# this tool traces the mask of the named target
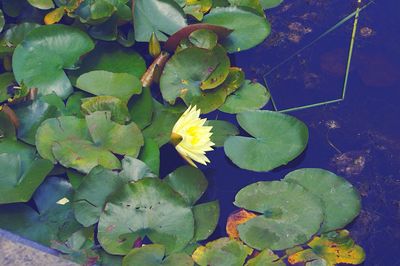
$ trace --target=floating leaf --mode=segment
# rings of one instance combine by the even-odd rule
[[[211,8],[213,3],[212,0],[175,0],[183,9],[185,13],[190,15],[197,19],[199,21],[203,20],[203,15],[208,12]]]
[[[207,188],[208,182],[203,173],[198,169],[191,166],[183,166],[178,168],[167,176],[164,181],[183,197],[189,205],[194,205],[200,198],[203,194]]]
[[[263,9],[268,9],[276,7],[280,5],[284,0],[260,0],[261,6],[262,4]]]
[[[83,180],[77,189],[73,199],[73,206],[76,219],[84,226],[87,227],[94,224],[98,221],[108,197],[122,186],[132,181],[136,181],[144,177],[152,177],[150,170],[145,164],[140,161],[133,158],[125,157],[122,163],[122,172],[118,173],[101,167],[96,167],[90,171],[90,172]]]
[[[103,248],[110,254],[118,254],[123,255],[129,253],[134,242],[139,238],[143,238],[146,236],[154,243],[165,245],[168,254],[183,249],[193,237],[194,233],[194,221],[193,214],[190,207],[183,198],[165,183],[155,178],[145,178],[133,183],[125,186],[112,196],[109,199],[100,218],[98,229],[98,239]]]
[[[341,231],[324,234],[320,237],[316,236],[307,244],[311,249],[303,250],[289,256],[288,260],[290,264],[294,264],[303,262],[307,265],[314,265],[312,262],[319,261],[321,265],[325,265],[332,266],[341,263],[357,265],[362,263],[365,259],[365,252],[360,246],[356,245],[352,239],[351,239],[347,230],[341,230]]]
[[[224,146],[226,155],[237,165],[241,168],[259,172],[271,170],[279,166],[284,165],[295,158],[302,153],[306,146],[308,141],[308,130],[305,124],[291,116],[269,111],[248,111],[237,115],[237,119],[241,127],[255,138],[249,137],[235,136],[227,139]]]
[[[211,126],[213,127],[212,131],[213,135],[211,137],[211,141],[216,144],[214,145],[217,147],[222,147],[224,144],[225,140],[231,136],[235,136],[239,134],[239,132],[238,128],[234,125],[226,121],[220,120],[207,120],[206,124],[207,126]]]
[[[28,0],[29,3],[33,6],[39,9],[49,9],[54,8],[54,5],[53,0]]]
[[[212,9],[210,13],[204,17],[203,22],[209,24],[221,26],[234,30],[223,42],[223,44],[228,50],[231,53],[237,52],[249,49],[263,42],[270,33],[271,29],[270,25],[265,18],[254,13],[237,7],[221,7]]]
[[[134,98],[129,102],[129,110],[132,121],[133,121],[142,129],[146,128],[147,126],[151,124],[152,119],[153,115],[153,100],[151,92],[149,88],[143,88],[142,93]]]
[[[244,84],[237,90],[232,94],[228,96],[225,103],[218,109],[223,112],[235,114],[247,111],[260,109],[266,105],[270,98],[270,94],[268,92],[266,88],[259,83],[252,83],[247,79]]]
[[[180,30],[168,38],[168,39],[164,46],[167,51],[174,52],[178,46],[181,41],[189,37],[190,34],[195,31],[202,29],[204,29],[212,31],[216,33],[218,37],[218,40],[222,40],[226,38],[226,37],[233,31],[224,27],[213,25],[201,23],[196,23],[198,24],[192,24],[185,27]]]
[[[122,266],[191,266],[194,264],[191,258],[187,255],[183,253],[175,253],[165,257],[165,247],[161,245],[155,244],[150,244],[152,245],[147,245],[140,248],[136,248],[129,252],[123,259]]]
[[[286,264],[281,260],[280,260],[278,256],[274,254],[271,250],[267,249],[265,250],[264,250],[252,259],[248,260],[245,266],[285,266]]]
[[[127,103],[131,97],[135,94],[140,94],[142,90],[142,87],[139,79],[131,74],[123,73],[114,73],[106,71],[99,70],[97,71],[92,71],[82,75],[78,78],[76,86],[80,89],[98,96],[102,95],[107,96],[113,96],[118,98]]]
[[[49,177],[39,188],[33,196],[33,200],[37,207],[37,211],[27,205],[23,204],[5,205],[0,208],[0,228],[11,231],[19,235],[47,246],[50,246],[52,241],[57,240],[63,242],[67,240],[74,232],[78,231],[82,227],[74,220],[71,204],[59,205],[56,202],[63,198],[71,198],[72,194],[72,186],[66,181],[57,177]]]
[[[44,19],[44,23],[47,25],[58,23],[61,20],[65,13],[65,11],[64,7],[60,7],[53,10],[46,15]]]
[[[74,117],[66,116],[65,117],[53,118],[44,121],[38,129],[36,137],[36,144],[39,154],[44,158],[54,162],[58,161],[66,167],[71,167],[87,174],[94,166],[101,165],[110,169],[120,169],[120,162],[111,152],[101,147],[96,146],[92,141],[85,120]]]
[[[255,212],[262,214],[244,223],[237,226],[240,238],[248,245],[259,250],[268,248],[274,250],[283,250],[308,241],[319,230],[323,217],[323,212],[322,205],[319,199],[299,185],[285,182],[275,181],[270,182],[258,182],[250,185],[240,190],[236,195],[234,204],[239,207]]]
[[[96,112],[86,117],[86,122],[92,139],[96,146],[99,146],[119,155],[127,155],[133,157],[137,157],[144,142],[143,136],[140,130],[134,122],[127,125],[122,125],[112,121],[110,112]]]
[[[96,96],[98,97],[93,97],[82,99],[82,103],[81,108],[83,114],[88,115],[98,111],[109,111],[111,114],[111,120],[112,120],[120,124],[124,124],[130,120],[130,117],[128,109],[126,105],[123,101],[116,97],[110,96]]]
[[[247,211],[243,209],[240,210],[235,212],[231,214],[228,218],[226,226],[226,231],[229,237],[232,238],[238,239],[239,237],[239,233],[237,229],[237,226],[246,222],[258,216],[255,213]]]
[[[21,43],[28,34],[34,29],[40,26],[39,24],[33,23],[25,22],[20,24],[19,24],[11,26],[11,27],[4,31],[4,33],[3,37],[0,42],[2,44],[0,47],[0,52],[12,53],[16,46]]]
[[[9,94],[7,89],[9,85],[13,84],[14,80],[14,75],[11,73],[2,73],[4,74],[0,74],[0,103],[8,100],[12,95]]]
[[[201,241],[207,239],[214,231],[218,223],[219,219],[219,214],[220,210],[218,201],[214,201],[206,203],[200,204],[193,207],[193,212],[195,220],[195,232],[193,240],[196,241]]]
[[[288,182],[292,182],[302,186],[321,199],[324,209],[324,221],[321,227],[321,232],[326,232],[345,227],[349,223],[359,214],[361,206],[361,201],[360,196],[356,189],[347,181],[343,178],[323,169],[309,169],[301,169],[291,172],[285,177],[284,181]]]
[[[204,29],[200,29],[191,33],[188,38],[191,43],[197,47],[205,49],[211,50],[216,46],[218,41],[218,37],[217,34],[210,30]]]
[[[39,88],[39,94],[45,95],[55,93],[62,98],[66,98],[72,91],[72,86],[70,81],[64,72],[62,68],[72,68],[81,56],[94,48],[94,44],[87,34],[78,29],[69,26],[61,25],[47,25],[32,30],[20,45],[18,45],[13,55],[13,68],[15,77],[19,84],[23,82],[26,86]]]
[[[264,13],[262,5],[260,4],[260,0],[228,0],[228,1],[232,7],[233,6],[241,7],[249,9],[253,9],[255,13],[261,16],[265,16]]]
[[[169,106],[165,106],[155,101],[153,101],[154,110],[153,117],[152,121],[150,126],[149,126],[143,130],[143,135],[147,138],[153,139],[160,147],[164,145],[170,141],[170,139],[173,127],[186,108],[181,105],[173,106],[175,107]]]
[[[144,59],[136,52],[132,49],[129,49],[117,44],[108,42],[99,42],[94,49],[83,58],[82,63],[79,69],[70,73],[74,76],[78,76],[91,71],[100,70],[106,71],[114,73],[125,73],[130,74],[139,78],[143,75],[146,70],[146,65]]]
[[[139,159],[143,161],[152,171],[154,173],[157,175],[159,174],[160,166],[160,151],[157,142],[152,139],[146,138],[144,142],[144,145],[139,156]]]
[[[192,258],[198,265],[203,266],[213,265],[224,266],[240,266],[244,265],[245,259],[252,253],[252,249],[244,245],[239,241],[227,238],[220,238],[220,239],[207,243],[206,246],[202,246],[198,247],[192,255]]]
[[[174,0],[135,0],[134,23],[136,41],[143,42],[148,42],[153,32],[157,35],[158,40],[163,41],[167,40],[167,34],[171,35],[187,25],[182,9],[179,6]]]
[[[164,99],[173,105],[177,98],[182,98],[187,105],[191,105],[196,98],[204,96],[208,90],[215,88],[223,83],[229,74],[230,61],[222,47],[217,46],[212,50],[207,50],[195,47],[191,47],[183,50],[177,53],[169,60],[164,69],[160,82],[160,88]],[[198,62],[195,64],[192,62]]]

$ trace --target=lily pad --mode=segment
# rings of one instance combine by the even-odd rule
[[[134,23],[136,41],[143,42],[148,42],[153,31],[156,35],[159,41],[167,41],[167,35],[171,35],[187,25],[183,11],[179,5],[173,0],[135,0]]]
[[[134,122],[127,125],[122,125],[112,121],[110,112],[96,112],[86,117],[86,122],[92,139],[96,146],[99,146],[119,155],[127,155],[133,157],[137,157],[144,142],[143,136],[140,130]]]
[[[159,174],[160,166],[160,150],[158,146],[157,142],[152,139],[146,138],[144,142],[144,145],[140,153],[139,158],[142,161],[151,169],[151,171],[157,175]]]
[[[69,26],[57,24],[39,27],[32,30],[27,36],[22,43],[18,45],[13,54],[13,68],[15,77],[19,84],[23,82],[26,86],[39,88],[39,94],[44,95],[54,93],[65,99],[72,91],[72,86],[70,81],[64,72],[63,68],[73,68],[79,57],[93,49],[94,45],[92,41],[88,35],[80,30]]]
[[[40,159],[32,161],[26,171],[22,171],[21,167],[22,163],[19,155],[15,154],[0,153],[0,169],[3,169],[0,174],[0,204],[23,202],[27,202],[48,174],[53,169],[53,164],[49,161]]]
[[[166,65],[160,81],[160,88],[164,99],[173,105],[177,98],[182,98],[187,105],[190,105],[196,97],[200,97],[209,90],[217,87],[223,83],[229,74],[230,61],[226,54],[224,49],[220,46],[216,46],[213,50],[208,50],[195,47],[191,47],[183,50],[177,53],[170,59]],[[192,62],[198,62],[195,64]]]
[[[198,169],[191,166],[183,166],[178,168],[167,176],[164,180],[165,184],[166,183],[170,186],[184,198],[189,205],[194,205],[200,198],[206,190],[208,185],[208,182],[203,173]]]
[[[281,260],[280,260],[278,256],[274,254],[271,250],[267,249],[265,250],[264,250],[252,259],[248,260],[245,266],[285,266],[286,264]]]
[[[274,8],[280,5],[284,0],[260,0],[260,2],[263,8],[266,9]]]
[[[183,9],[185,13],[192,16],[198,20],[199,21],[203,20],[203,15],[208,12],[211,8],[213,3],[212,0],[175,0]]]
[[[219,109],[220,111],[228,113],[235,114],[247,111],[260,109],[266,105],[270,98],[270,95],[266,88],[259,83],[252,83],[247,79],[244,84],[237,90],[232,94],[228,96],[225,102]]]
[[[98,238],[101,245],[108,253],[112,254],[125,255],[130,251],[134,242],[138,239],[147,236],[153,243],[165,245],[168,254],[183,249],[193,237],[194,233],[194,220],[192,211],[190,207],[183,198],[165,183],[158,179],[154,178],[145,178],[133,183],[125,186],[113,195],[108,201],[100,218],[98,229]]]
[[[3,102],[7,100],[12,95],[9,95],[7,90],[8,86],[12,84],[14,81],[14,75],[11,73],[2,73],[4,74],[0,74],[0,102]]]
[[[28,0],[29,3],[33,6],[39,9],[49,9],[54,8],[54,5],[53,0]]]
[[[106,71],[99,70],[89,72],[82,75],[78,78],[76,86],[82,90],[98,96],[102,95],[107,96],[113,96],[118,98],[127,103],[131,97],[135,94],[140,94],[142,90],[142,86],[140,80],[136,77],[130,74],[124,73],[114,73]]]
[[[186,254],[182,253],[174,253],[169,256],[165,257],[165,246],[156,244],[152,244],[137,248],[136,248],[129,252],[123,259],[122,266],[191,266],[194,264],[190,256]]]
[[[239,241],[227,238],[220,238],[220,239],[207,243],[206,246],[202,246],[198,247],[192,255],[192,258],[198,265],[203,266],[213,265],[224,266],[243,266],[248,255],[249,255],[254,251]]]
[[[65,198],[70,199],[72,195],[72,186],[66,181],[57,177],[49,177],[39,188],[34,195],[33,199],[37,207],[37,211],[24,204],[3,205],[0,209],[0,228],[11,231],[19,235],[47,246],[50,246],[52,241],[57,240],[62,242],[69,238],[74,232],[78,231],[81,227],[78,222],[74,219],[70,203],[62,204],[56,203]]]
[[[211,141],[216,144],[214,145],[217,147],[222,147],[224,144],[225,140],[231,136],[235,136],[239,134],[239,132],[238,128],[234,125],[226,121],[222,120],[208,120],[206,123],[207,126],[211,126],[213,127],[212,131],[213,135],[211,137]]]
[[[94,224],[98,221],[108,197],[122,186],[132,181],[136,181],[145,177],[152,177],[153,175],[148,167],[142,162],[133,158],[125,157],[122,163],[122,170],[120,173],[106,169],[100,166],[92,169],[88,175],[84,177],[83,181],[77,189],[73,199],[73,206],[76,219],[84,226],[87,227]]]
[[[42,157],[53,162],[59,161],[66,167],[71,167],[80,171],[87,173],[98,164],[110,169],[120,169],[120,162],[111,152],[102,147],[97,146],[93,143],[85,120],[74,117],[66,116],[63,117],[49,119],[43,122],[37,131],[36,142],[37,150]],[[108,123],[107,121],[103,123]]]
[[[197,241],[201,241],[206,239],[214,232],[219,220],[219,216],[220,210],[218,201],[214,201],[206,203],[199,204],[193,207],[193,212],[195,220],[195,232],[193,240],[197,242]]]
[[[153,116],[153,98],[151,92],[149,88],[143,88],[142,93],[136,97],[132,99],[129,103],[129,109],[130,115],[133,121],[142,129],[146,128],[149,124],[150,126]]]
[[[241,127],[249,133],[252,137],[234,136],[227,139],[224,146],[226,155],[238,166],[243,169],[261,172],[265,171],[269,171],[279,166],[284,165],[295,158],[303,152],[308,142],[308,129],[304,123],[291,116],[275,112],[267,111],[248,111],[237,115],[237,119]]]
[[[316,196],[321,199],[324,209],[324,221],[321,227],[321,232],[326,232],[345,227],[349,223],[359,214],[361,207],[361,201],[360,196],[356,189],[347,181],[343,178],[323,169],[309,169],[301,169],[291,172],[285,177],[284,181],[295,183],[302,186]]]
[[[98,111],[109,111],[111,114],[111,120],[116,122],[120,124],[124,124],[130,120],[130,117],[128,109],[126,105],[123,101],[116,97],[110,96],[98,96],[96,97],[91,97],[82,99],[82,103],[81,108],[83,114],[88,115]]]
[[[13,51],[17,45],[21,43],[28,34],[34,29],[40,27],[40,25],[35,23],[25,22],[24,23],[18,24],[11,27],[4,31],[4,33],[3,37],[1,41],[6,43],[8,47],[10,47]]]
[[[91,71],[100,70],[106,71],[114,73],[125,73],[130,74],[139,78],[143,75],[146,70],[146,64],[143,58],[137,52],[132,49],[125,48],[120,45],[114,43],[104,42],[99,42],[93,50],[84,57],[81,64],[79,69],[72,72],[73,76],[77,76]]]
[[[227,49],[231,53],[237,52],[249,49],[259,44],[264,41],[271,31],[271,27],[267,20],[262,16],[260,16],[250,11],[236,7],[219,7],[211,10],[211,12],[204,17],[203,22],[214,25],[221,26],[234,30],[223,42],[223,44]]]
[[[255,212],[260,213],[260,215],[237,226],[240,238],[248,245],[256,249],[261,250],[268,248],[274,250],[283,250],[308,241],[318,231],[323,220],[323,208],[319,198],[314,196],[301,186],[291,183],[276,181],[270,182],[258,182],[250,185],[240,190],[236,195],[234,204],[239,207]]]
[[[189,35],[188,39],[191,43],[197,47],[210,50],[214,48],[217,44],[218,40],[218,37],[216,33],[210,30],[204,29],[200,29],[193,32]]]

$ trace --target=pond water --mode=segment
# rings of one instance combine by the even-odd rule
[[[209,188],[204,197],[204,201],[219,199],[221,206],[221,215],[219,225],[212,239],[225,235],[225,226],[228,215],[237,209],[232,203],[237,191],[249,184],[262,180],[279,180],[287,173],[298,168],[311,167],[325,168],[345,177],[358,188],[362,196],[363,207],[360,215],[348,228],[356,241],[365,249],[367,256],[364,265],[400,265],[398,254],[400,239],[400,132],[399,120],[400,110],[398,103],[400,86],[400,30],[398,17],[399,1],[376,1],[363,10],[360,16],[345,98],[342,102],[303,110],[289,112],[309,125],[310,137],[308,148],[303,155],[288,165],[268,173],[258,173],[241,170],[230,162],[221,148],[209,154],[213,163],[204,170],[210,182]],[[267,14],[272,24],[273,33],[264,43],[254,49],[237,54],[233,62],[244,69],[248,77],[262,82],[266,81],[279,110],[342,98],[342,94],[354,17],[339,25],[340,21],[356,9],[356,1],[338,0],[333,1],[311,0],[290,1],[278,8],[272,10]],[[183,162],[177,156],[172,158],[172,148],[168,145],[161,151],[168,159],[161,162],[162,175],[169,173]],[[218,117],[223,118],[235,123],[235,116],[219,113]],[[315,40],[335,26],[339,26],[322,38]],[[216,118],[217,114],[210,114],[210,118]],[[275,108],[270,103],[267,109]]]

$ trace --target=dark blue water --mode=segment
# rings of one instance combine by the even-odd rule
[[[212,164],[203,169],[208,178],[210,184],[203,201],[219,199],[221,206],[221,215],[218,228],[212,238],[217,238],[225,235],[225,226],[228,215],[236,209],[232,204],[235,194],[243,187],[256,181],[280,179],[287,173],[296,169],[306,167],[317,167],[327,169],[345,177],[358,188],[362,196],[363,207],[360,216],[348,227],[354,239],[365,249],[367,256],[364,265],[390,266],[400,265],[399,253],[400,249],[400,86],[400,1],[381,0],[371,5],[360,14],[357,37],[345,100],[340,103],[289,113],[306,122],[310,131],[310,140],[307,150],[298,158],[286,166],[268,173],[257,173],[241,170],[230,162],[221,148],[209,154]],[[289,56],[308,44],[348,14],[355,10],[355,1],[344,0],[328,1],[323,0],[295,1],[288,0],[285,5],[267,13],[272,22],[273,32],[268,40],[256,48],[236,55],[234,59],[235,63],[244,69],[248,78],[263,82],[265,76],[274,98],[281,109],[334,99],[341,97],[353,20],[348,21],[336,30],[288,62],[269,74],[273,68]],[[178,157],[170,157],[174,153],[168,144],[162,151],[162,175],[166,174],[183,163]],[[219,118],[236,123],[235,116],[218,113]],[[215,118],[216,114],[212,114],[208,117]]]

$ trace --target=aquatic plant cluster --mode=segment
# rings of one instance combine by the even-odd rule
[[[301,169],[293,171],[278,181],[261,181],[242,188],[237,194],[234,203],[238,210],[231,214],[226,224],[226,237],[211,241],[207,240],[218,225],[220,208],[218,201],[198,203],[208,186],[208,180],[197,166],[212,164],[206,154],[223,147],[227,157],[238,167],[251,171],[266,172],[286,164],[300,155],[306,148],[309,136],[307,126],[293,116],[261,109],[268,103],[270,96],[267,88],[257,82],[246,80],[244,71],[231,65],[230,55],[256,46],[267,38],[271,29],[265,13],[280,4],[281,0],[2,0],[0,14],[0,54],[2,61],[0,83],[0,227],[59,251],[67,258],[83,265],[105,265],[242,266],[301,264],[310,265],[361,264],[365,257],[363,249],[354,243],[345,227],[360,213],[360,195],[354,187],[343,178],[323,169]],[[182,165],[165,177],[160,177],[160,147],[171,144],[183,158]],[[238,126],[223,120],[208,120],[200,116],[214,111],[235,114],[238,124],[247,135],[241,137]]]

